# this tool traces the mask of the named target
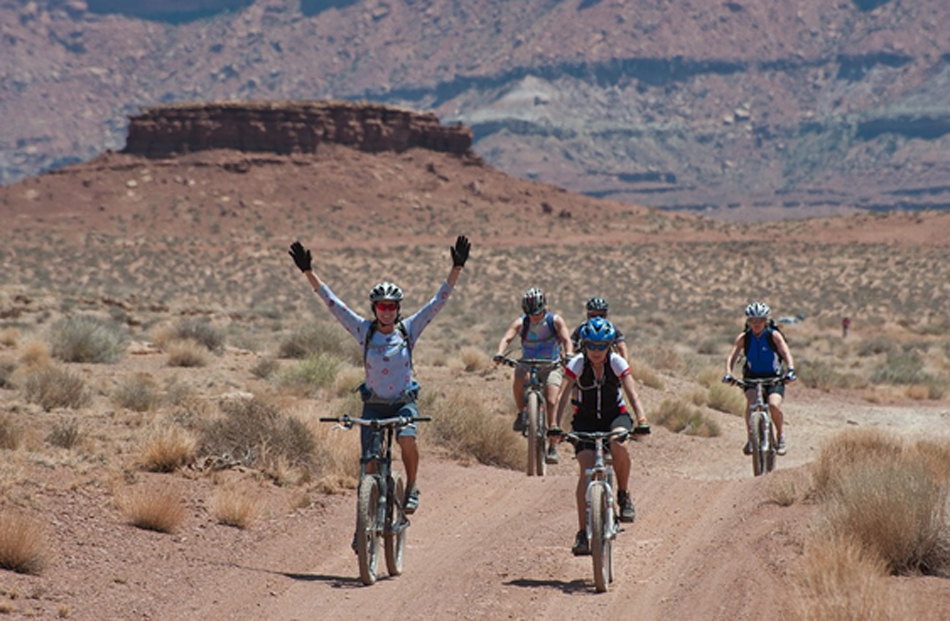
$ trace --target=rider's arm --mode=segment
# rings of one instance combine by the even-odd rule
[[[555,426],[559,428],[563,429],[561,422],[566,408],[573,392],[574,382],[572,378],[569,382],[566,377],[559,387],[559,393],[557,403],[557,407],[555,421]]]
[[[625,341],[618,341],[616,344],[618,356],[619,354],[624,360],[629,362],[628,348]]]
[[[735,341],[732,349],[729,355],[727,356],[725,364],[726,364],[725,375],[732,375],[732,370],[743,348],[743,341],[745,337],[744,333],[738,336]]]
[[[776,330],[772,333],[774,343],[778,354],[785,362],[789,370],[794,369],[794,363],[792,355],[786,341],[781,333]]]
[[[496,356],[503,356],[507,350],[508,346],[518,333],[519,330],[522,324],[521,318],[514,320],[505,333],[498,345]]]
[[[627,398],[628,403],[635,414],[635,418],[637,423],[645,422],[646,419],[643,407],[636,389],[634,380],[632,374],[628,373],[621,378],[622,386]]]
[[[571,336],[566,323],[560,315],[555,315],[554,320],[554,325],[557,332],[557,336],[564,350],[564,355],[569,358],[574,355],[573,346],[570,336]]]

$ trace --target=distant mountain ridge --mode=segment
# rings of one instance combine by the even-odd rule
[[[434,112],[446,125],[460,120],[473,129],[475,153],[510,174],[555,183],[574,191],[666,208],[711,210],[725,214],[820,215],[858,208],[950,208],[947,179],[950,168],[950,7],[938,0],[775,3],[757,0],[692,5],[635,0],[410,1],[167,0],[116,2],[108,0],[0,1],[0,114],[15,121],[0,125],[0,183],[124,146],[128,118],[144,106],[181,101],[338,98],[394,104]]]

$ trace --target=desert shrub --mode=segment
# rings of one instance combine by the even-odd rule
[[[886,362],[877,367],[871,376],[871,382],[878,384],[884,383],[897,385],[925,383],[933,379],[924,372],[924,361],[916,350],[907,352],[893,352],[888,354]]]
[[[318,354],[334,354],[339,358],[347,359],[357,364],[362,364],[362,352],[356,342],[337,323],[315,322],[297,328],[288,335],[280,344],[278,348],[278,357],[302,359]]]
[[[354,394],[357,388],[365,379],[365,369],[352,366],[347,364],[342,366],[334,378],[332,384],[332,391],[335,396],[340,397],[345,397],[351,394]]]
[[[458,391],[443,399],[438,400],[432,405],[433,421],[424,429],[434,442],[450,450],[457,457],[471,454],[479,463],[520,470],[526,457],[524,443],[520,436],[511,433],[509,418],[494,416],[489,410],[483,397],[475,392]],[[431,411],[428,407],[421,411]]]
[[[41,341],[30,341],[23,347],[18,361],[23,365],[29,367],[43,367],[50,366],[51,362],[51,358],[48,346]]]
[[[22,378],[18,383],[22,390],[27,401],[38,404],[46,411],[61,407],[76,409],[84,407],[91,402],[92,397],[81,377],[66,370],[52,367],[33,367],[24,371]]]
[[[721,353],[725,353],[725,349],[729,342],[716,338],[707,338],[701,341],[697,347],[697,353],[705,355],[718,355]]]
[[[668,347],[650,346],[643,349],[643,354],[649,364],[656,369],[675,372],[682,371],[684,367],[684,363],[682,357],[674,350]]]
[[[276,359],[268,357],[263,357],[250,370],[251,374],[255,377],[262,379],[269,379],[279,371],[280,365]]]
[[[811,466],[814,494],[820,498],[827,498],[835,492],[841,480],[851,468],[866,463],[885,459],[900,455],[903,449],[900,440],[877,429],[857,429],[838,434],[822,444],[818,456]]]
[[[223,350],[225,342],[225,335],[223,331],[214,326],[208,319],[182,318],[173,325],[171,335],[173,341],[192,341],[198,343],[209,351],[218,352]]]
[[[45,440],[51,445],[66,449],[71,449],[79,444],[82,438],[82,433],[78,421],[75,419],[56,421]]]
[[[22,427],[16,423],[12,416],[6,413],[0,413],[0,449],[15,450],[21,445],[24,437],[24,431]]]
[[[638,381],[648,387],[661,391],[664,387],[664,382],[658,373],[651,367],[637,360],[630,360],[631,375]]]
[[[218,523],[242,529],[250,528],[260,515],[260,502],[257,496],[245,490],[234,487],[226,487],[218,490],[214,497],[212,504],[213,513]]]
[[[195,394],[195,388],[191,385],[180,381],[175,376],[165,381],[164,394],[162,398],[162,403],[167,405],[178,406],[192,399]]]
[[[186,515],[186,510],[180,495],[169,489],[153,487],[127,491],[118,501],[119,507],[131,524],[139,528],[164,533],[174,532],[182,523]]]
[[[482,349],[471,346],[462,347],[460,354],[461,366],[466,372],[477,372],[486,370],[492,368],[493,364],[487,353]]]
[[[311,462],[315,447],[314,437],[303,423],[294,417],[285,415],[274,401],[259,397],[249,399],[237,398],[223,401],[220,406],[223,417],[204,423],[199,442],[199,455],[226,456],[231,460],[252,467],[266,468],[282,457],[292,465],[303,465]]]
[[[823,508],[831,531],[836,534],[854,537],[865,547],[878,552],[891,572],[950,575],[950,524],[947,513],[948,481],[936,481],[932,472],[922,460],[904,455],[898,455],[884,460],[864,463],[859,467],[853,467],[841,478],[835,491]]]
[[[317,488],[324,493],[336,493],[341,490],[356,488],[358,481],[360,447],[359,442],[359,433],[356,429],[345,432],[326,423],[319,423],[314,430],[315,444],[313,462],[318,475]],[[344,409],[336,415],[346,413],[359,414],[359,409]],[[355,400],[360,403],[358,397]]]
[[[0,568],[24,574],[40,574],[48,563],[49,551],[46,535],[44,529],[36,519],[16,512],[7,510],[0,513]]]
[[[200,343],[192,339],[173,340],[166,346],[168,358],[167,364],[172,367],[193,368],[202,367],[208,365],[208,357],[206,348]]]
[[[714,385],[721,384],[721,379],[723,375],[721,368],[717,367],[711,367],[707,366],[697,371],[696,376],[696,381],[701,385],[708,388]]]
[[[0,346],[7,347],[16,347],[20,339],[20,333],[17,328],[7,327],[0,329]]]
[[[125,328],[114,322],[91,315],[76,315],[58,320],[50,328],[51,355],[66,362],[113,363],[121,359],[125,354],[128,338]]]
[[[799,586],[800,597],[796,598],[800,618],[806,621],[817,621],[861,619],[902,619],[899,604],[892,598],[886,578],[887,566],[876,552],[865,547],[853,539],[845,536],[818,536],[809,541],[805,548]]]
[[[316,396],[320,390],[330,387],[333,383],[343,363],[337,355],[328,353],[314,354],[294,365],[283,369],[278,376],[278,385],[283,389],[300,396]]]
[[[707,402],[710,407],[716,410],[738,416],[744,418],[747,410],[747,401],[742,390],[733,386],[720,383],[716,383],[709,386],[707,393]]]
[[[654,422],[676,433],[683,433],[705,437],[714,437],[720,435],[721,430],[717,422],[705,416],[701,410],[681,400],[665,399],[653,413],[649,416]]]
[[[172,472],[178,468],[193,462],[195,457],[198,444],[198,440],[192,432],[174,424],[163,424],[152,428],[142,443],[138,462],[143,469],[154,472]]]
[[[161,400],[158,388],[154,379],[148,373],[137,373],[126,378],[112,393],[111,400],[114,405],[139,412],[145,412],[157,407]]]
[[[891,353],[897,349],[896,343],[892,339],[885,337],[873,337],[861,341],[858,345],[857,350],[857,354],[862,357],[886,353]]]
[[[13,377],[17,367],[16,362],[12,360],[0,360],[0,389],[10,389],[14,388]]]
[[[798,371],[801,381],[808,387],[826,391],[837,389],[847,389],[860,387],[864,383],[858,378],[851,374],[845,373],[840,371],[841,364],[829,362],[822,360],[802,360]]]

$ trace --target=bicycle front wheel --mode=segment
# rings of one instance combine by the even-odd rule
[[[365,476],[360,484],[357,509],[357,551],[361,581],[367,586],[376,583],[377,573],[379,542],[378,514],[379,504],[379,482],[376,476]]]
[[[390,492],[387,498],[386,527],[384,534],[385,555],[388,572],[392,576],[402,575],[406,533],[409,524],[401,507],[405,497],[405,487],[400,473],[394,473],[391,478]]]
[[[527,423],[527,436],[528,444],[526,472],[528,476],[533,476],[537,473],[538,461],[540,452],[540,458],[543,462],[544,456],[543,452],[539,451],[538,430],[540,403],[539,396],[536,392],[530,391],[527,396],[527,405],[526,409]]]
[[[766,472],[766,455],[768,443],[766,434],[767,432],[765,418],[760,411],[754,411],[751,416],[750,427],[751,433],[753,473],[755,477],[760,476]]]
[[[776,455],[776,442],[774,426],[770,418],[766,421],[766,433],[765,437],[769,438],[768,446],[764,456],[765,472],[771,472],[775,469]]]
[[[597,592],[606,592],[611,578],[612,569],[611,546],[611,535],[608,524],[610,507],[608,506],[609,500],[605,487],[601,484],[596,484],[590,489],[591,525],[591,532],[590,545],[593,564],[595,588]]]

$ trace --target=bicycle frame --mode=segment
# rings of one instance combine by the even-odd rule
[[[528,372],[523,383],[524,389],[524,408],[527,418],[527,423],[524,434],[528,440],[528,452],[526,472],[528,476],[544,476],[546,471],[547,427],[547,407],[543,388],[539,376],[541,368],[548,368],[552,369],[561,364],[560,360],[555,361],[540,359],[522,359],[516,360],[505,357],[503,362],[514,369],[520,366],[526,367]]]
[[[735,380],[737,384],[745,389],[756,388],[756,399],[750,408],[749,415],[749,429],[752,448],[753,472],[754,476],[760,476],[775,470],[776,444],[774,424],[765,397],[765,390],[769,387],[782,382],[781,378],[758,378],[752,379]]]
[[[403,416],[380,419],[363,419],[344,415],[338,418],[319,418],[323,422],[335,422],[339,428],[349,429],[355,426],[369,427],[373,432],[372,453],[360,458],[360,475],[357,498],[356,535],[356,544],[361,579],[365,585],[375,584],[377,576],[379,537],[384,537],[387,568],[391,576],[401,575],[402,571],[406,529],[410,525],[404,509],[404,487],[400,474],[392,471],[392,443],[397,430],[416,421],[429,421],[431,417],[411,417]]]
[[[593,442],[595,455],[593,467],[585,469],[587,484],[585,496],[586,508],[586,531],[593,559],[595,588],[599,592],[605,592],[614,578],[612,559],[612,544],[620,530],[615,508],[612,467],[605,462],[606,444],[610,439],[626,436],[629,432],[582,432],[567,432],[566,437],[576,441]]]

